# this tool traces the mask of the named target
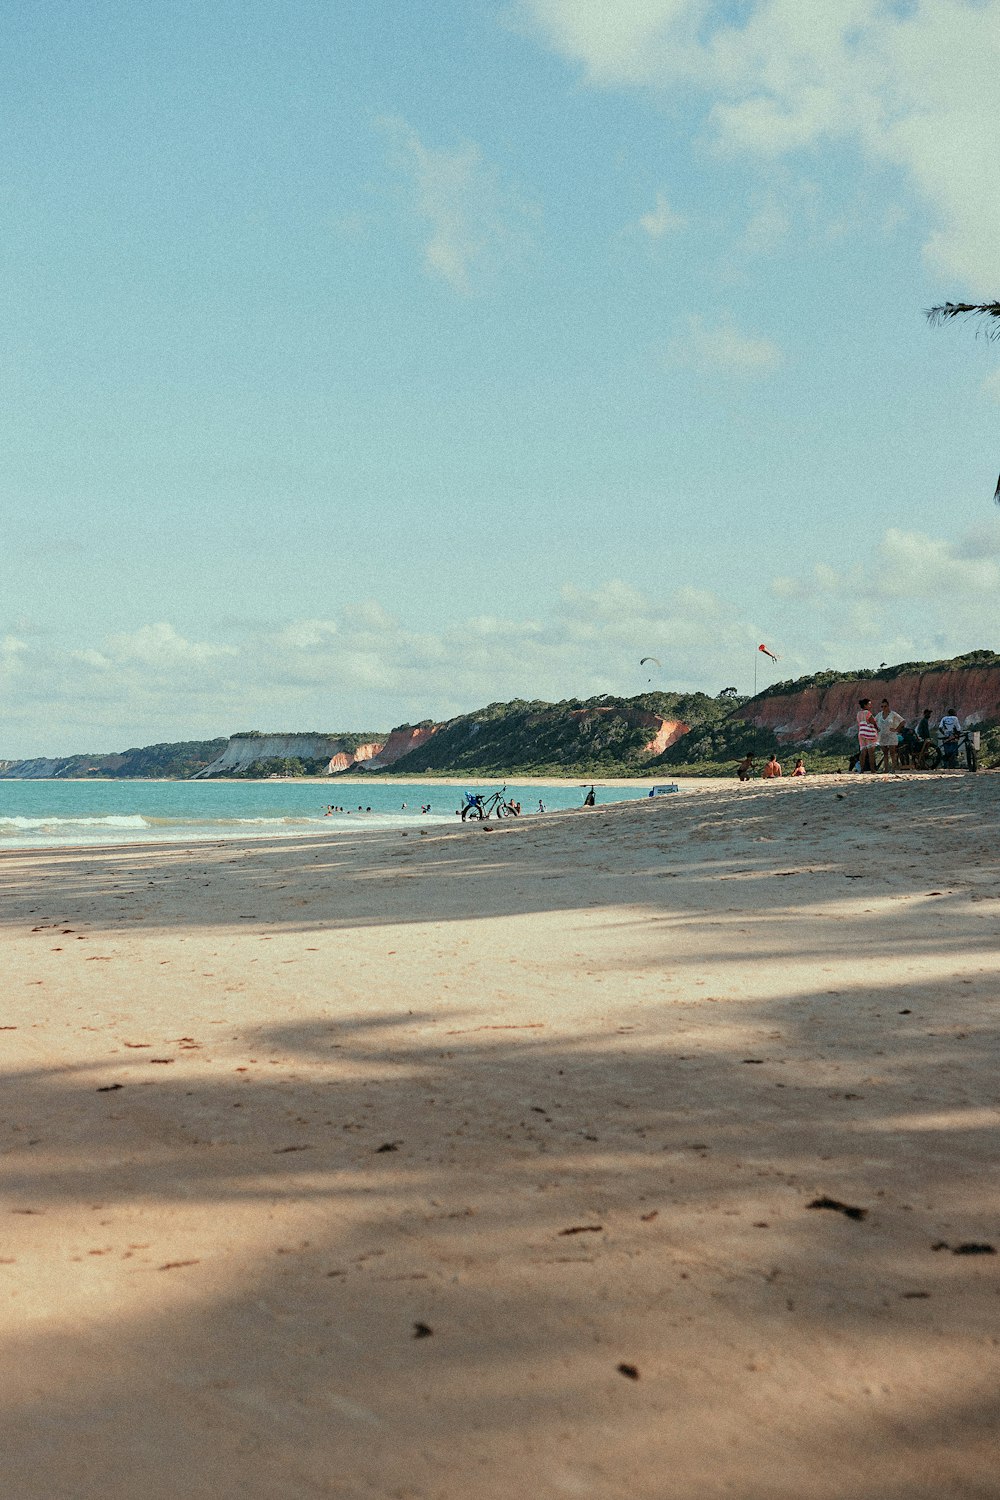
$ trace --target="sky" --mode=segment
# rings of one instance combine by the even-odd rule
[[[96,751],[245,730],[377,730],[506,700],[754,686],[812,671],[946,656],[996,643],[1000,624],[1000,348],[969,325],[930,326],[923,312],[936,303],[1000,298],[1000,0],[421,0],[8,0],[0,25],[0,381],[0,758]]]

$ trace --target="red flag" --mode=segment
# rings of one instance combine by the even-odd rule
[[[779,660],[778,656],[769,650],[764,644],[760,644],[757,649],[767,656],[773,661],[777,662]]]

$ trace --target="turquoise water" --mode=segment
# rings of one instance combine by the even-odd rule
[[[328,783],[297,782],[27,781],[0,780],[0,848],[25,848],[281,837],[440,824],[455,825],[465,788],[433,782],[407,785],[336,781]],[[549,812],[581,806],[585,788],[581,786],[525,786],[510,782],[507,796],[521,803],[523,815],[537,814],[540,798]],[[648,796],[648,788],[616,787],[597,791],[598,803]],[[502,783],[469,783],[468,790],[488,794]],[[325,816],[326,807],[332,803],[349,810]]]

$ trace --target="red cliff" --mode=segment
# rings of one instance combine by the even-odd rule
[[[807,687],[792,694],[761,695],[744,706],[738,715],[761,727],[771,729],[780,742],[809,743],[833,735],[854,734],[859,698],[868,697],[877,713],[883,696],[908,723],[915,724],[925,706],[931,708],[933,721],[953,706],[963,724],[1000,719],[1000,668],[987,666],[910,673],[893,676],[840,681],[821,687]]]
[[[384,745],[379,748],[375,754],[368,759],[366,769],[372,771],[385,769],[406,754],[422,745],[439,731],[440,725],[434,724],[426,727],[414,727],[406,726],[391,731]]]
[[[369,743],[358,746],[353,752],[342,752],[335,755],[331,758],[327,768],[327,774],[333,775],[340,774],[362,763],[369,761],[383,750],[384,746],[378,743]]]

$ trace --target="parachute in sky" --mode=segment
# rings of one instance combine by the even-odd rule
[[[641,659],[639,665],[642,666],[650,664],[658,668],[662,667],[660,660],[650,656],[648,656]],[[647,680],[652,683],[652,676]]]

